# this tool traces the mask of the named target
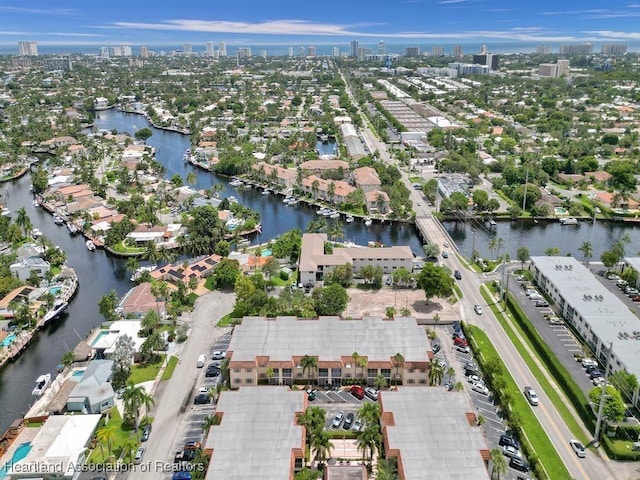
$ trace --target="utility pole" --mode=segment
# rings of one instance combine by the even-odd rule
[[[602,420],[604,405],[606,394],[607,380],[609,372],[611,358],[612,348],[612,342],[610,342],[609,347],[607,354],[607,359],[604,378],[604,383],[602,384],[602,388],[599,405],[597,419],[594,436],[594,442],[598,442],[600,436],[602,424]]]

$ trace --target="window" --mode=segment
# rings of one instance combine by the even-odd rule
[[[426,379],[420,379],[419,383],[421,384],[425,384],[427,383]]]
[[[295,462],[294,467],[296,469],[302,469],[303,467],[303,459],[301,458],[295,458]]]
[[[321,378],[328,378],[328,368],[319,368],[318,371],[318,377]]]
[[[370,368],[368,369],[367,370],[367,374],[368,378],[376,377],[378,375],[378,371],[379,370]]]
[[[382,370],[381,368],[381,374],[386,378],[390,378],[391,376],[391,369],[387,369],[383,368]]]
[[[296,378],[301,378],[303,377],[303,373],[302,372],[298,372],[296,376],[298,377]]]
[[[414,384],[415,382],[415,380],[413,379],[408,379],[407,382],[407,384]]]
[[[259,376],[259,378],[263,379],[267,377],[266,373],[260,373]]]
[[[292,376],[292,369],[290,368],[283,368],[282,371],[282,377],[287,378],[291,378]]]
[[[234,371],[236,373],[240,373],[241,371],[241,369],[239,368],[235,368]]]
[[[235,378],[234,381],[234,383],[239,384],[242,382],[242,379],[238,378]]]
[[[250,368],[246,368],[245,371],[247,373],[252,373],[252,369]]]
[[[334,378],[341,378],[341,368],[332,368],[331,371],[331,377]]]
[[[250,384],[253,383],[253,379],[249,378],[246,378],[245,381],[246,384]]]

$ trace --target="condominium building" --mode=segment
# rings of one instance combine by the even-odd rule
[[[490,452],[478,421],[476,410],[465,392],[446,391],[443,387],[401,387],[395,392],[381,391],[379,395],[379,403],[381,407],[381,424],[384,450],[387,458],[396,458],[398,475],[399,480],[407,480],[427,478],[440,479],[461,479],[490,480],[487,466],[490,459]]]
[[[307,56],[311,57],[315,57],[316,55],[316,47],[314,46],[309,46],[307,50]]]
[[[219,56],[222,57],[226,57],[227,55],[227,53],[226,42],[222,41],[220,42],[219,43]]]
[[[209,57],[213,57],[215,54],[214,47],[214,43],[210,41],[208,42],[206,42],[205,51],[205,56]]]
[[[606,44],[601,46],[601,53],[608,55],[622,55],[626,53],[627,49],[627,45],[619,44]]]
[[[148,58],[149,56],[149,52],[148,47],[144,46],[141,46],[140,48],[140,52],[139,56],[143,58]]]
[[[462,57],[463,55],[463,51],[462,46],[458,45],[457,45],[453,47],[453,56],[456,57]]]
[[[302,391],[292,391],[287,387],[271,387],[242,388],[235,391],[225,391],[221,393],[214,415],[217,421],[211,427],[203,446],[204,451],[211,457],[205,479],[210,480],[222,478],[229,480],[244,480],[249,479],[272,480],[293,479],[296,472],[302,469],[305,455],[305,429],[297,421],[298,414],[303,414],[307,407],[307,394]]]
[[[192,44],[185,43],[184,45],[183,43],[183,54],[187,55],[191,55],[193,52],[193,48]]]
[[[359,46],[359,42],[356,40],[354,40],[350,42],[350,57],[354,58],[358,58]]]
[[[333,47],[332,50],[332,56],[335,57],[339,57],[340,55],[340,51],[339,47]]]
[[[420,47],[416,46],[414,47],[406,47],[405,50],[405,56],[408,57],[418,57],[421,55],[421,51]]]
[[[541,55],[546,55],[550,54],[551,50],[549,46],[545,45],[541,45],[536,48],[536,54]]]
[[[325,274],[329,272],[338,265],[351,264],[355,275],[359,274],[360,270],[366,265],[382,268],[384,274],[388,274],[400,268],[404,268],[411,272],[414,257],[410,247],[406,246],[397,246],[377,248],[369,247],[359,247],[335,248],[332,254],[324,254],[324,245],[328,239],[326,234],[316,233],[303,234],[299,263],[300,282],[306,285],[312,285],[323,280]]]
[[[288,55],[289,57],[293,57],[294,56],[294,52],[293,47],[288,47]]]
[[[543,77],[556,78],[558,77],[558,65],[554,63],[540,63],[538,69],[538,75]]]
[[[378,44],[378,54],[380,55],[384,55],[388,52],[386,52],[386,48],[384,40],[380,40]]]
[[[474,64],[457,62],[453,62],[448,64],[449,68],[456,69],[458,76],[473,75],[488,75],[490,70],[489,66],[485,65]]]
[[[474,54],[472,59],[473,64],[484,65],[488,66],[492,70],[498,70],[499,56],[495,54],[483,53],[485,54]]]
[[[427,385],[433,352],[423,327],[412,317],[397,317],[390,320],[377,317],[367,317],[347,320],[336,317],[323,317],[312,319],[301,319],[293,317],[264,318],[260,317],[245,317],[240,325],[236,326],[227,354],[231,388],[264,384],[280,385],[303,384],[312,382],[321,386],[332,385],[342,385],[344,381],[359,379],[372,386],[377,376],[383,376],[388,384]],[[317,365],[314,369],[302,364],[304,356],[314,358]],[[353,352],[358,352],[358,358],[354,358]]]
[[[559,51],[559,55],[588,55],[593,54],[593,45],[590,43],[586,43],[582,44],[576,44],[564,45],[560,46]]]
[[[640,321],[618,297],[607,289],[585,266],[573,257],[540,256],[531,258],[534,280],[540,289],[556,304],[559,314],[587,344],[596,357],[603,364],[607,365],[609,348],[611,344],[610,367],[612,372],[624,370],[640,379],[640,351],[637,344],[640,339]],[[639,392],[637,387],[632,397],[635,404],[639,404]]]
[[[38,52],[37,43],[33,41],[18,41],[19,55],[22,56],[37,56]]]
[[[438,46],[434,46],[433,48],[432,46],[432,56],[437,57],[441,56],[444,54],[444,50],[443,47]]]

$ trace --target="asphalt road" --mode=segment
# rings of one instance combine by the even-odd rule
[[[230,329],[220,329],[216,327],[217,322],[226,314],[232,311],[235,300],[234,294],[215,291],[199,298],[191,315],[191,328],[178,364],[171,378],[162,387],[162,392],[156,399],[156,405],[153,413],[153,429],[149,439],[145,444],[146,450],[141,467],[134,470],[129,474],[130,479],[170,478],[171,473],[166,470],[173,468],[173,458],[176,446],[186,438],[193,436],[196,422],[201,428],[203,417],[213,412],[213,406],[193,406],[194,391],[204,380],[203,369],[196,368],[197,357],[203,353],[207,353],[209,357],[218,337],[223,337]],[[182,423],[186,416],[188,421]],[[195,411],[194,417],[190,415]]]

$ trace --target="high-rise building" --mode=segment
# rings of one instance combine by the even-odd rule
[[[590,43],[586,43],[582,44],[578,44],[564,45],[560,46],[559,51],[559,55],[588,55],[593,54],[593,45]]]
[[[37,43],[33,41],[18,41],[19,55],[22,56],[37,56],[38,54]]]
[[[147,47],[145,46],[141,46],[140,48],[140,52],[139,56],[143,58],[148,58],[149,56],[149,52]]]
[[[566,76],[569,72],[569,67],[570,61],[567,59],[559,59],[557,60],[558,70],[558,75],[556,76],[561,77]]]
[[[536,48],[536,53],[540,55],[546,55],[550,54],[550,47],[546,45],[541,45]]]
[[[266,49],[263,49],[260,51],[260,55],[263,59],[267,59],[267,51]]]
[[[358,47],[357,59],[361,61],[365,60],[367,54],[370,53],[370,49],[363,47]]]
[[[378,53],[379,55],[383,55],[386,54],[386,48],[384,40],[380,40],[378,44]]]
[[[226,44],[224,41],[220,41],[222,42],[219,42],[219,56],[222,57],[226,57],[227,55],[227,51]]]
[[[293,47],[289,47],[288,50],[288,55],[289,57],[293,57],[294,56],[294,52]]]
[[[627,45],[619,44],[607,44],[601,46],[601,53],[608,55],[622,55],[626,53],[627,49]]]
[[[43,58],[43,66],[45,71],[70,71],[73,69],[72,62],[68,57],[56,57],[52,58]]]
[[[300,56],[304,57],[306,54],[306,48],[304,46],[300,46],[299,49],[299,56]]]
[[[350,44],[350,57],[357,58],[359,50],[359,43],[357,40],[353,40]]]
[[[316,47],[314,46],[309,46],[307,50],[307,56],[311,57],[315,57],[316,55]]]
[[[543,63],[539,64],[539,69],[538,73],[540,76],[547,77],[557,78],[562,77],[567,75],[569,71],[569,60],[565,59],[560,59],[555,63]]]
[[[186,55],[191,55],[193,52],[192,44],[185,44],[187,43],[183,44],[183,53]]]
[[[206,43],[205,52],[205,56],[209,57],[213,57],[215,55],[214,48],[214,43],[210,41]]]
[[[443,55],[444,51],[443,47],[435,46],[433,47],[432,48],[432,56],[437,57],[439,57]]]
[[[414,47],[406,47],[405,50],[405,56],[408,57],[419,57],[421,53],[420,47],[416,46]]]
[[[484,65],[488,66],[492,70],[498,70],[499,56],[495,54],[484,53],[486,54],[474,54],[472,62],[474,64]]]
[[[110,56],[110,48],[108,47],[101,47],[99,50],[99,56],[102,58],[109,58]]]
[[[486,45],[482,45],[480,50],[480,54],[483,55],[485,55],[489,53],[487,48]]]
[[[333,47],[332,50],[332,56],[334,57],[338,57],[340,56],[340,52],[339,47]]]
[[[463,55],[462,45],[457,45],[453,47],[453,54],[451,54],[455,57],[462,57]]]

